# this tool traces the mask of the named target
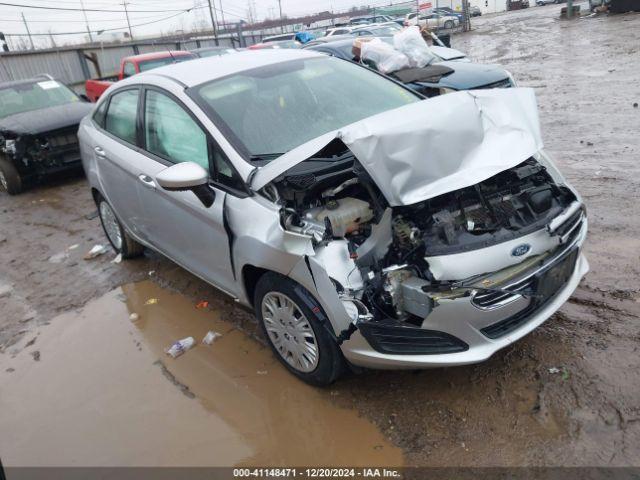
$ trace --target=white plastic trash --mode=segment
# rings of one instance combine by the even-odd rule
[[[107,247],[103,245],[97,244],[86,254],[84,258],[87,259],[91,259],[107,252]]]
[[[394,48],[390,45],[377,38],[362,44],[362,61],[372,61],[378,70],[382,73],[386,74],[403,69],[408,68],[410,64],[408,57]]]
[[[394,35],[393,40],[394,46],[397,51],[401,52],[409,59],[410,67],[415,67],[422,68],[434,61],[436,58],[422,36],[417,26],[411,26],[402,30]]]
[[[194,346],[195,342],[194,337],[187,337],[176,342],[169,348],[165,350],[165,353],[175,358],[181,355],[188,350]]]
[[[221,334],[213,331],[209,331],[205,336],[202,341],[203,345],[204,344],[210,345],[223,335]]]

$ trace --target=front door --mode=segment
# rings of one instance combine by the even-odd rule
[[[143,106],[144,112],[142,134],[145,153],[150,160],[143,173],[150,182],[138,182],[138,196],[142,206],[146,236],[154,247],[200,277],[228,291],[234,291],[228,238],[224,224],[224,205],[226,192],[211,184],[215,197],[213,205],[207,207],[190,191],[165,191],[155,181],[156,174],[176,163],[188,161],[197,163],[211,173],[213,143],[204,129],[178,100],[170,94],[154,88],[145,88]]]

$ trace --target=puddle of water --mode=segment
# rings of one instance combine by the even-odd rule
[[[388,443],[376,427],[352,411],[334,406],[327,391],[317,390],[298,381],[281,367],[269,350],[217,318],[216,312],[196,309],[191,302],[148,281],[124,286],[90,303],[80,311],[63,314],[43,328],[35,343],[13,356],[0,354],[0,447],[3,463],[10,466],[67,465],[99,466],[126,465],[196,465],[200,466],[263,465],[402,465],[402,452]],[[196,346],[175,360],[165,355],[163,350],[175,340],[189,336],[196,338]],[[211,347],[199,343],[209,329],[224,334]],[[140,319],[131,323],[129,313],[139,313]],[[144,305],[150,297],[158,300],[156,304]],[[40,351],[40,361],[34,361],[33,352]]]

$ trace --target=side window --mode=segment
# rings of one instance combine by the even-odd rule
[[[116,93],[112,95],[106,115],[104,126],[105,130],[122,139],[132,144],[136,145],[136,118],[139,93],[139,89],[133,89]]]
[[[148,90],[146,94],[144,131],[146,150],[174,163],[193,161],[209,171],[208,148],[207,136],[201,128],[182,107],[166,95],[153,90]]]
[[[105,124],[105,118],[106,110],[108,103],[108,99],[104,101],[100,104],[100,105],[96,111],[93,116],[93,120],[101,127],[104,128]]]
[[[125,62],[123,69],[123,77],[126,78],[135,75],[135,68],[132,62]]]
[[[213,151],[213,160],[215,172],[214,177],[217,182],[225,186],[239,190],[243,190],[243,183],[231,166],[228,160],[222,151],[218,148],[214,146]]]

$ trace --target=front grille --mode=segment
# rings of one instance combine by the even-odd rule
[[[78,144],[78,139],[76,133],[61,133],[45,137],[50,149],[56,149],[76,145]]]
[[[534,277],[530,277],[505,287],[510,292],[490,291],[477,293],[472,300],[473,304],[480,308],[489,310],[490,309],[499,307],[520,296],[518,292],[522,291],[526,292],[532,290],[534,286]]]
[[[513,86],[511,81],[508,77],[507,79],[502,80],[485,85],[484,86],[476,87],[476,89],[482,89],[503,88],[510,88]]]
[[[468,350],[468,345],[461,340],[449,334],[442,332],[401,325],[395,322],[383,322],[369,322],[360,324],[359,329],[363,336],[377,352],[392,354],[445,354],[461,352]]]
[[[527,308],[510,317],[482,329],[481,332],[490,339],[497,339],[515,330],[528,321],[533,314],[542,308],[555,298],[558,293],[564,288],[574,271],[578,257],[579,251],[577,247],[568,252],[552,267],[530,278],[533,282],[531,285],[531,289],[541,296],[533,299]]]

